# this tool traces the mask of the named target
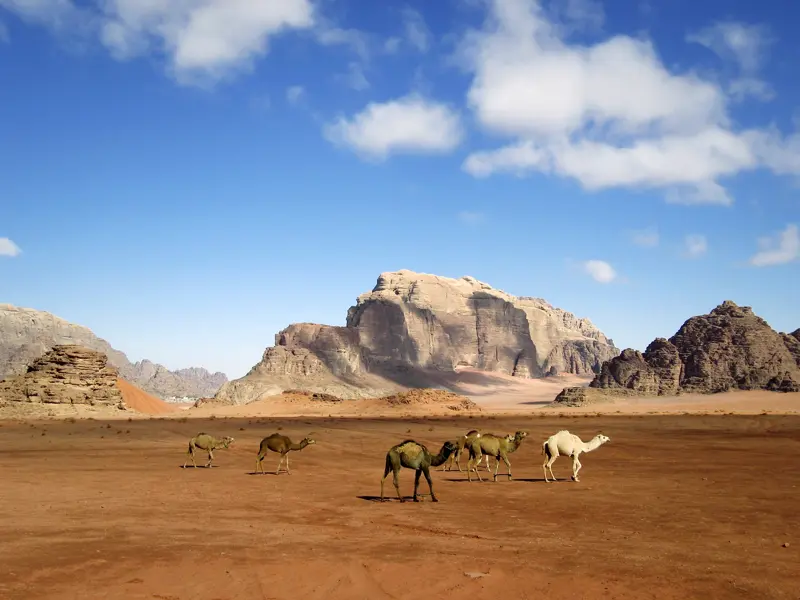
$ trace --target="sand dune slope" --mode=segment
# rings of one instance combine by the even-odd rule
[[[150,395],[132,384],[122,379],[117,379],[117,386],[122,394],[125,403],[127,407],[138,412],[154,415],[166,414],[179,411],[179,409],[167,403],[160,399]]]

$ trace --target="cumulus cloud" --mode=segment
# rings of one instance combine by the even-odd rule
[[[324,136],[333,143],[350,148],[363,157],[384,161],[391,153],[443,153],[451,151],[461,143],[464,134],[459,114],[447,105],[429,100],[417,94],[411,94],[404,97],[383,103],[370,103],[362,111],[350,118],[342,117],[324,127]]]
[[[658,246],[660,239],[659,232],[654,228],[648,228],[642,230],[634,231],[631,236],[632,242],[636,245],[642,247],[654,247]]]
[[[589,260],[583,263],[583,270],[596,281],[603,284],[610,283],[617,278],[617,274],[613,267],[608,262],[600,260]]]
[[[9,238],[4,237],[0,239],[0,256],[7,257],[13,257],[17,256],[21,253],[21,249]]]
[[[570,45],[536,0],[488,0],[490,10],[482,30],[469,32],[461,48],[460,59],[474,75],[467,98],[478,122],[487,132],[513,138],[510,144],[497,149],[477,151],[466,158],[462,169],[478,178],[504,172],[519,176],[536,171],[577,179],[587,191],[619,187],[668,190],[671,202],[729,205],[733,200],[719,181],[747,169],[789,163],[798,149],[778,135],[766,136],[759,130],[736,132],[727,113],[728,95],[719,85],[690,73],[673,73],[664,66],[650,42],[619,34],[592,46]],[[770,153],[780,154],[767,163],[763,158]],[[759,140],[762,147],[754,147],[753,140]]]
[[[77,31],[95,33],[116,59],[123,60],[150,53],[167,57],[168,69],[179,82],[194,84],[213,83],[236,72],[251,68],[253,61],[268,52],[270,39],[286,31],[313,29],[317,40],[324,44],[348,44],[365,53],[364,41],[356,31],[338,29],[323,22],[317,14],[312,0],[96,0],[79,2],[75,0],[0,0],[0,6],[13,12],[26,21],[73,34]]]
[[[757,240],[761,250],[750,258],[749,263],[753,266],[760,267],[784,264],[800,259],[800,235],[798,228],[795,224],[789,224],[783,231],[773,237],[764,237]]]
[[[686,235],[684,239],[684,256],[688,258],[698,258],[706,253],[708,249],[708,244],[705,236],[697,234]]]

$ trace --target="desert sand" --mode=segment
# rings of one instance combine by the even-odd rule
[[[124,421],[73,420],[1,423],[0,471],[4,478],[0,508],[0,597],[11,600],[92,598],[196,600],[330,598],[523,598],[574,599],[797,598],[797,566],[800,562],[800,523],[796,502],[800,481],[800,463],[794,459],[800,439],[800,416],[686,416],[678,415],[577,417],[533,416],[420,419],[151,419]],[[439,502],[397,503],[389,477],[387,503],[376,502],[387,448],[408,437],[433,447],[473,427],[500,433],[526,428],[531,436],[511,458],[514,481],[467,483],[465,473],[434,471],[433,478]],[[601,429],[612,441],[582,459],[581,483],[569,482],[569,459],[559,458],[554,467],[559,483],[542,482],[541,441],[563,427],[589,438]],[[312,432],[318,443],[291,455],[292,475],[252,475],[259,439],[276,430],[297,439]],[[216,450],[215,467],[181,470],[189,438],[200,430],[237,438],[230,450]],[[400,476],[401,491],[408,497],[413,489],[413,472],[404,469]],[[270,454],[264,466],[273,472],[279,457]]]

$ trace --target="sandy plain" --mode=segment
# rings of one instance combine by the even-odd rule
[[[800,416],[764,414],[564,415],[533,407],[509,416],[383,418],[187,417],[188,412],[155,418],[18,420],[0,422],[0,598],[213,600],[286,598],[525,598],[572,599],[797,598],[800,531],[797,500],[800,489]],[[432,477],[439,502],[398,503],[389,477],[386,503],[377,502],[386,449],[409,437],[435,448],[471,428],[500,433],[526,429],[531,435],[511,458],[514,479],[468,484],[465,473],[436,471]],[[564,427],[587,439],[602,430],[612,442],[584,457],[580,483],[569,482],[570,461],[560,457],[553,469],[562,480],[548,485],[542,481],[541,441]],[[252,475],[259,439],[277,430],[297,439],[312,432],[318,443],[291,455],[292,475]],[[214,468],[182,469],[188,439],[200,430],[236,438],[233,448],[217,451]],[[413,471],[401,472],[401,491],[409,497],[413,488]],[[265,460],[267,471],[276,468],[277,455]]]

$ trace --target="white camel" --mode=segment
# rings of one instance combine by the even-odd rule
[[[551,466],[560,455],[571,456],[573,460],[573,481],[579,481],[578,472],[582,466],[579,460],[579,455],[594,450],[611,439],[603,434],[598,434],[588,442],[584,442],[577,436],[566,430],[562,430],[547,439],[543,444],[542,453],[546,458],[543,466],[545,482],[548,482],[547,472],[549,468],[553,481],[557,481]]]

